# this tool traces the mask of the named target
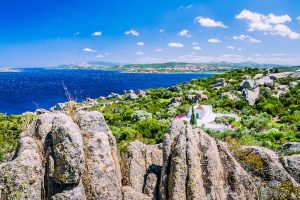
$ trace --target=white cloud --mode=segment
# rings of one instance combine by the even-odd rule
[[[242,51],[242,48],[237,48],[238,51]]]
[[[170,42],[172,43],[168,43],[169,48],[170,47],[177,48],[182,48],[185,46],[181,43]]]
[[[201,47],[197,46],[191,47],[195,50],[201,50]]]
[[[228,28],[228,26],[224,25],[224,23],[220,21],[216,21],[212,19],[208,18],[205,18],[201,16],[196,17],[195,19],[201,26],[206,27],[215,27]]]
[[[84,48],[83,51],[88,52],[96,52],[96,50],[89,48]]]
[[[162,33],[164,32],[164,29],[160,29],[159,32]]]
[[[139,55],[144,55],[144,53],[140,51],[138,51],[134,54]]]
[[[185,29],[181,31],[177,34],[183,37],[192,37],[188,30]]]
[[[300,17],[299,15],[296,19],[299,23],[300,25]]]
[[[235,47],[230,45],[226,47],[229,49],[232,50],[236,49],[235,48]]]
[[[177,8],[178,10],[185,9],[189,9],[193,7],[193,6],[194,5],[190,4],[186,6],[182,5]]]
[[[207,40],[209,41],[207,42],[212,43],[221,43],[222,41],[216,38],[212,38]]]
[[[144,42],[137,42],[137,45],[140,46],[144,46]]]
[[[193,42],[192,45],[198,45],[200,43],[196,42]]]
[[[103,58],[105,56],[102,55],[98,55],[95,57],[99,58]]]
[[[300,34],[292,31],[285,23],[291,22],[292,20],[290,16],[288,15],[282,15],[278,16],[271,13],[267,15],[265,15],[247,10],[243,10],[241,13],[236,16],[237,19],[244,20],[248,21],[248,31],[260,31],[267,35],[271,34],[272,35],[279,35],[283,37],[288,37],[291,39],[298,39],[300,38]]]
[[[233,36],[233,39],[236,40],[244,40],[248,41],[252,43],[261,43],[261,40],[259,40],[247,35],[242,34],[239,36]]]
[[[80,35],[80,32],[76,32],[75,34],[74,32],[74,36],[76,36]]]
[[[193,5],[191,4],[189,5],[185,8],[189,9],[193,7]]]
[[[102,32],[100,31],[98,31],[91,34],[94,36],[101,36],[102,34]]]
[[[162,49],[159,48],[157,49],[154,50],[158,52],[164,51]]]
[[[138,32],[135,30],[131,29],[123,33],[126,35],[128,35],[139,36],[139,32]]]

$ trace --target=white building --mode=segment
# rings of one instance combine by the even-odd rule
[[[224,124],[219,124],[215,122],[215,120],[217,117],[221,117],[226,116],[236,118],[234,119],[239,120],[239,117],[234,114],[230,114],[214,113],[212,110],[212,105],[202,105],[198,104],[194,106],[194,111],[196,116],[197,122],[197,126],[199,127],[203,126],[206,128],[208,128],[222,131],[223,130],[227,128],[232,129],[235,127],[228,126]],[[189,110],[188,114],[184,117],[180,118],[183,120],[190,121],[192,114],[192,106]]]

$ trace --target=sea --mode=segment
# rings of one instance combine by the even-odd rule
[[[12,114],[20,114],[26,112],[32,112],[39,108],[49,109],[56,104],[62,102],[66,102],[64,86],[66,87],[73,97],[78,101],[82,101],[88,98],[97,98],[101,96],[106,96],[113,92],[116,93],[122,94],[124,90],[131,90],[168,87],[197,78],[203,78],[213,76],[215,74],[189,74],[185,73],[181,74],[161,74],[139,73],[124,73],[117,71],[87,70],[52,69],[38,68],[27,68],[25,69],[20,69],[20,72],[0,72],[0,113],[9,115]]]

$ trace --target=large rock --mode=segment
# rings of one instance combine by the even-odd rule
[[[53,120],[54,118],[58,117],[62,118],[66,116],[65,114],[61,113],[52,113],[48,112],[50,113],[46,113],[39,115],[34,124],[34,128],[33,135],[43,143],[44,143],[47,136],[49,136],[50,131],[51,132]]]
[[[278,149],[279,152],[284,154],[285,155],[300,154],[300,142],[289,142],[287,143],[286,143],[280,146]]]
[[[258,198],[255,186],[250,177],[236,161],[231,155],[223,143],[216,141],[199,129],[193,130],[189,125],[185,125],[176,119],[172,124],[170,134],[166,134],[163,142],[164,162],[162,171],[160,189],[161,195],[161,199],[172,199],[176,200],[183,199],[256,199]]]
[[[268,75],[271,79],[275,79],[276,80],[277,79],[284,78],[288,77],[294,73],[292,72],[282,72],[280,73],[273,73]]]
[[[181,93],[182,92],[182,88],[178,86],[171,86],[173,87],[169,87],[168,90],[172,92],[176,92]]]
[[[220,98],[225,98],[226,97],[230,99],[231,100],[240,100],[240,98],[234,93],[236,92],[225,92],[220,94]]]
[[[254,80],[262,78],[264,75],[260,73],[258,74],[256,74],[253,78]]]
[[[71,185],[66,187],[60,192],[58,192],[51,197],[51,200],[66,200],[70,199],[75,200],[85,200],[86,198],[84,187],[82,183],[79,183],[79,185],[73,186]]]
[[[300,183],[300,155],[298,154],[299,155],[285,156],[280,159],[284,167],[291,176],[299,183]]]
[[[123,184],[130,186],[136,191],[140,193],[145,193],[153,199],[157,199],[158,195],[158,190],[161,172],[161,168],[163,160],[162,157],[162,145],[146,145],[139,141],[135,141],[130,143],[127,150],[127,154],[123,162]]]
[[[271,199],[275,198],[280,195],[278,187],[279,189],[282,183],[289,183],[295,188],[299,186],[292,176],[288,173],[282,165],[280,161],[278,156],[272,151],[268,149],[262,147],[250,146],[243,146],[236,151],[237,158],[242,165],[252,176],[255,181],[256,186],[260,189],[260,192],[262,199]]]
[[[152,200],[152,198],[148,196],[147,195],[140,192],[138,192],[133,188],[129,186],[124,186],[122,189],[123,199],[126,200]]]
[[[289,93],[289,86],[287,85],[277,85],[275,88],[275,90],[273,96],[277,98],[278,98],[282,95],[287,93],[288,91]]]
[[[251,80],[246,80],[242,81],[242,83],[240,85],[241,90],[246,89],[253,89],[255,85],[255,84],[254,80],[253,80],[249,79]]]
[[[182,97],[174,97],[174,99],[173,97],[169,103],[169,106],[172,107],[179,107],[180,106],[182,101]]]
[[[118,156],[118,152],[115,138],[110,131],[106,123],[102,114],[98,112],[88,112],[80,111],[76,116],[77,122],[82,132],[83,137],[85,145],[86,166],[85,173],[83,177],[83,182],[86,188],[87,194],[86,192],[87,197],[94,199],[120,199],[122,194],[121,193],[121,175]]]
[[[253,91],[248,89],[243,89],[242,91],[242,95],[244,99],[245,100],[246,100],[249,105],[252,106],[254,105],[259,95],[260,91],[260,89],[259,88],[255,88]]]
[[[38,200],[42,199],[43,179],[44,178],[43,173],[42,161],[40,153],[40,149],[36,141],[33,137],[27,136],[23,133],[19,141],[17,150],[15,155],[12,161],[0,165],[0,200],[11,199],[27,199]]]
[[[199,99],[198,96],[194,95],[187,95],[186,97],[187,101],[191,104],[196,104],[197,103]]]
[[[274,83],[273,79],[272,79],[268,76],[260,78],[256,80],[255,79],[255,84],[258,86],[262,86],[271,87],[269,88],[273,87]]]
[[[296,78],[300,78],[300,69],[299,69],[291,75],[291,77]]]
[[[200,100],[207,100],[208,99],[207,95],[205,95],[203,91],[198,91],[195,93],[196,95],[199,99]]]
[[[224,78],[219,78],[215,80],[211,86],[213,89],[218,89],[222,87],[225,87],[227,84]]]
[[[112,93],[105,98],[110,99],[121,99],[122,97],[122,95],[116,93]]]
[[[51,132],[53,137],[51,137],[52,141],[52,150],[54,162],[54,169],[53,178],[56,183],[63,184],[78,184],[83,173],[84,165],[84,159],[83,142],[81,134],[79,129],[77,125],[73,122],[71,118],[67,116],[62,117],[58,117],[54,118]]]

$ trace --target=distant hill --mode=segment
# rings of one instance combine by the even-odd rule
[[[295,66],[293,67],[285,65],[273,64],[262,64],[249,61],[245,62],[236,63],[232,62],[221,62],[199,63],[177,62],[156,63],[142,64],[123,64],[111,62],[101,61],[89,61],[91,62],[80,64],[66,64],[55,67],[57,69],[84,69],[107,70],[115,70],[127,72],[152,73],[179,73],[186,72],[184,73],[218,72],[222,72],[229,71],[234,69],[247,68],[257,68],[261,69],[270,68],[280,68],[284,71],[295,71],[294,69],[298,68]]]
[[[101,62],[95,61],[91,61],[91,62],[79,64],[64,64],[62,65],[56,66],[53,68],[60,69],[105,69],[109,68],[118,64],[118,63],[107,62],[103,61]]]

